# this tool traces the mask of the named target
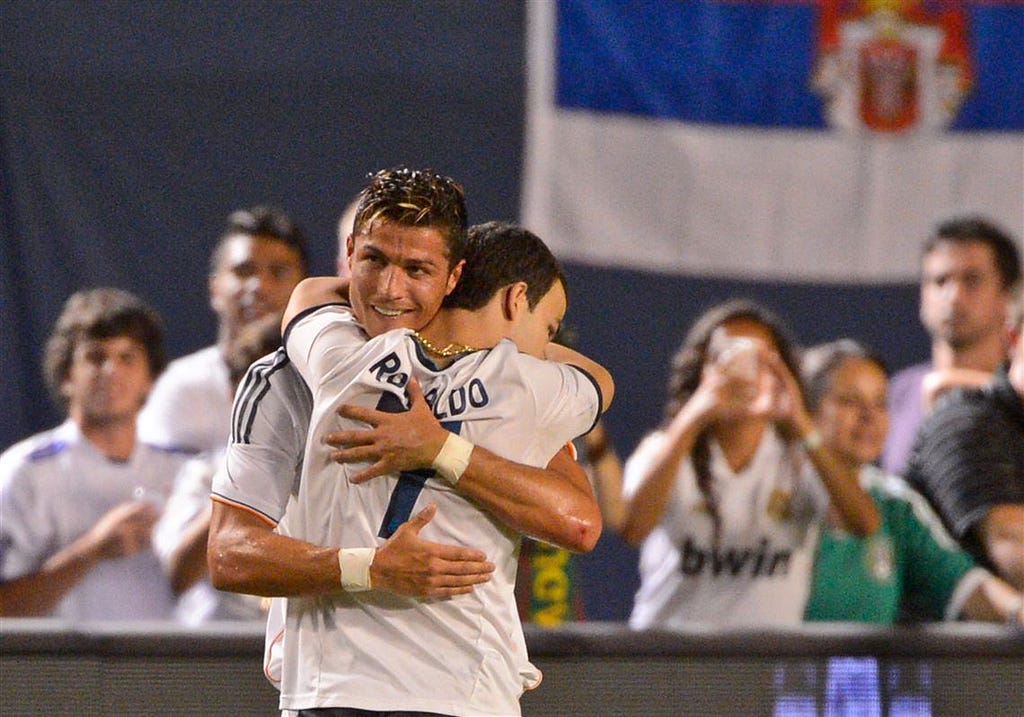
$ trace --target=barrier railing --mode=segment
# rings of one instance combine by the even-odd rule
[[[545,674],[542,685],[521,699],[525,717],[701,715],[974,715],[1020,717],[1024,714],[1024,632],[1003,626],[963,623],[894,628],[824,624],[781,630],[697,628],[683,632],[633,632],[618,623],[575,623],[552,630],[526,626],[531,658]],[[195,630],[167,624],[93,624],[70,626],[50,620],[0,620],[0,715],[70,714],[89,715],[270,715],[276,712],[277,693],[261,674],[262,623],[218,623]]]

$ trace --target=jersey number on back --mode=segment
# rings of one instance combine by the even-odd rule
[[[379,537],[388,538],[396,531],[398,527],[410,518],[414,507],[427,479],[433,477],[436,472],[432,469],[419,469],[400,472],[398,481],[392,494],[378,533]],[[396,393],[384,392],[376,405],[377,410],[390,413],[400,413],[408,410]],[[456,434],[461,432],[462,421],[442,421],[441,425],[444,429]]]

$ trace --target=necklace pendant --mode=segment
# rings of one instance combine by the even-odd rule
[[[417,331],[413,331],[412,333],[424,348],[430,353],[443,358],[448,358],[477,350],[472,347],[462,344],[450,343],[443,347],[438,347]]]

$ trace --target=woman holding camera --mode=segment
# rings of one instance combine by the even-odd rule
[[[794,346],[781,322],[759,304],[733,300],[709,310],[695,323],[673,361],[663,425],[644,438],[625,466],[624,478],[627,515],[621,535],[640,549],[640,585],[629,624],[636,629],[706,623],[745,625],[800,624],[808,593],[817,532],[827,519],[856,535],[870,535],[880,526],[879,512],[852,472],[825,447],[805,406]]]

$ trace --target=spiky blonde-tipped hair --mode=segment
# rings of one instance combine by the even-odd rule
[[[449,265],[453,266],[464,258],[468,221],[463,188],[458,182],[431,169],[414,170],[403,166],[378,171],[369,176],[369,183],[360,193],[352,231],[354,235],[365,234],[380,220],[405,226],[426,227],[438,230],[444,237],[448,252]]]

